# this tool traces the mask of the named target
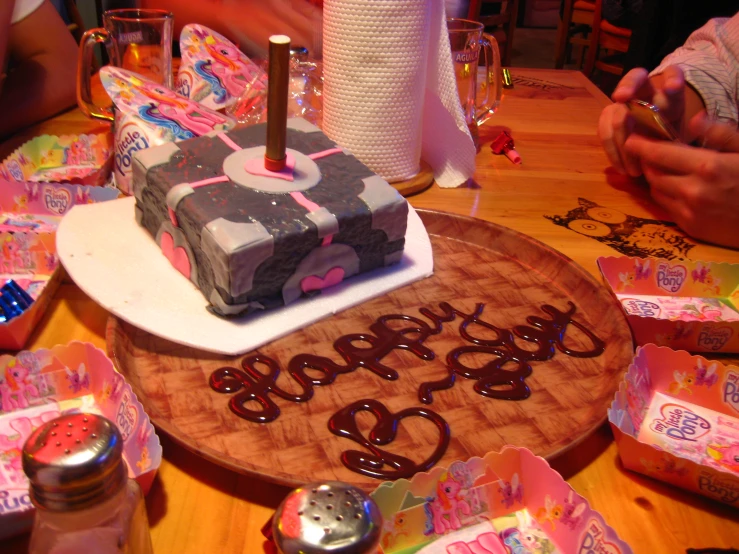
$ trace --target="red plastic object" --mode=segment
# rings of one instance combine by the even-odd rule
[[[265,155],[264,161],[264,165],[267,170],[274,172],[278,172],[282,171],[285,167],[286,163],[286,158],[282,158],[281,160],[275,160],[270,158]]]
[[[492,142],[491,146],[493,153],[498,155],[502,154],[509,158],[514,164],[521,164],[521,158],[514,148],[514,142],[510,134],[506,131],[502,131]]]

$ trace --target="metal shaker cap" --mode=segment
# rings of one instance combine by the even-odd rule
[[[364,491],[342,482],[326,482],[305,485],[291,492],[278,508],[273,520],[273,536],[279,552],[283,554],[354,554],[375,553],[379,543],[382,527],[382,517],[376,503]]]
[[[56,511],[80,510],[89,507],[115,494],[127,482],[127,469],[122,458],[123,440],[115,424],[102,416],[91,414],[68,414],[46,423],[34,431],[24,445],[22,458],[23,468],[30,482],[30,497],[36,507]]]

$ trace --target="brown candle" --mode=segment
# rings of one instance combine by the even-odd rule
[[[285,167],[286,157],[287,102],[289,82],[290,38],[284,35],[272,35],[269,40],[268,102],[267,107],[267,126],[265,164],[265,168],[271,171],[280,171]]]

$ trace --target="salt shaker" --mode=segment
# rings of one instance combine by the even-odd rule
[[[342,482],[326,482],[306,485],[291,492],[277,509],[272,524],[272,536],[280,554],[376,554],[379,543],[382,527],[382,517],[375,501],[360,489]]]
[[[24,446],[22,458],[23,468],[30,482],[30,498],[37,509],[29,549],[30,554],[69,554],[81,552],[94,552],[98,554],[150,554],[152,548],[142,491],[135,481],[128,478],[126,465],[122,457],[123,440],[116,426],[106,418],[92,414],[68,414],[46,423],[31,434]]]

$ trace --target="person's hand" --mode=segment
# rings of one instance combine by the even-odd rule
[[[686,233],[698,239],[739,249],[739,133],[735,127],[708,121],[703,113],[691,119],[688,126],[691,132],[702,137],[706,148],[696,148],[673,142],[652,140],[633,133],[626,141],[624,150],[633,160],[637,160],[649,185],[652,198],[663,207]]]
[[[606,107],[601,114],[598,127],[598,133],[610,162],[618,171],[636,177],[642,174],[638,161],[623,147],[627,139],[634,131],[635,122],[625,103],[633,99],[637,99],[649,102],[658,108],[662,117],[678,130],[682,129],[686,103],[686,91],[685,80],[682,70],[676,66],[668,66],[662,74],[649,78],[647,70],[642,68],[633,69],[625,75],[611,96],[615,103]]]

